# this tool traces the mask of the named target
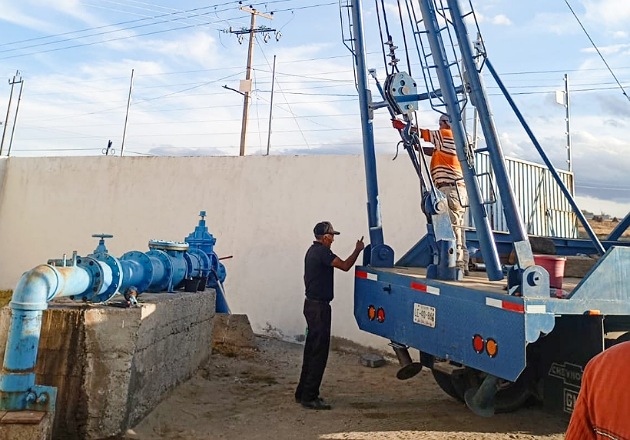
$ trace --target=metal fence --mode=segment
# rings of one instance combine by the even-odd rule
[[[528,234],[535,235],[565,238],[578,238],[577,217],[546,166],[512,158],[506,158],[506,168],[511,181],[513,190]],[[499,194],[495,186],[495,181],[488,154],[484,153],[475,153],[476,170],[479,175],[478,180],[484,200],[488,202],[486,207],[490,224],[494,231],[508,231]],[[564,184],[572,195],[574,195],[573,173],[567,171],[557,170]],[[474,227],[474,221],[469,211],[468,224]],[[497,203],[490,203],[495,199]]]

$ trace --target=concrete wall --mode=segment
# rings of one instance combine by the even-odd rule
[[[76,249],[81,256],[90,253],[98,243],[90,234],[110,233],[115,235],[107,244],[112,255],[119,256],[130,250],[147,250],[148,239],[182,241],[195,227],[199,210],[206,210],[209,230],[217,239],[216,250],[219,256],[234,255],[233,259],[225,261],[228,277],[225,284],[228,302],[233,312],[248,314],[255,332],[268,332],[291,338],[304,332],[305,322],[302,314],[304,253],[312,241],[312,228],[317,221],[330,220],[342,234],[336,238],[332,249],[344,259],[350,254],[357,239],[363,235],[368,238],[364,165],[362,156],[317,156],[188,157],[162,157],[0,158],[0,288],[13,288],[24,271]],[[419,207],[419,183],[405,155],[392,162],[391,156],[378,157],[380,194],[385,240],[400,256],[425,234],[425,223]],[[359,331],[353,318],[353,273],[336,272],[336,298],[333,304],[333,335],[382,348],[383,340]]]

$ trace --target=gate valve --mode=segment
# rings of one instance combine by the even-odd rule
[[[100,238],[98,245],[94,251],[94,254],[101,253],[108,253],[108,251],[105,245],[105,238],[113,238],[113,234],[107,234],[101,233],[103,234],[93,234],[92,237],[96,238]]]

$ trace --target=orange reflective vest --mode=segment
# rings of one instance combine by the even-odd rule
[[[458,182],[462,183],[463,174],[459,160],[457,156],[452,131],[448,129],[431,130],[421,129],[420,134],[424,141],[432,143],[435,148],[432,157],[430,165],[431,176],[434,183],[438,187],[444,184],[455,184]]]

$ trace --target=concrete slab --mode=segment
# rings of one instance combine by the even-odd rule
[[[244,314],[216,314],[212,342],[213,349],[223,346],[229,346],[237,348],[256,348],[256,343],[255,338],[248,316]]]
[[[0,440],[47,440],[52,439],[53,423],[53,413],[26,411],[19,411],[17,412],[6,412],[0,420]]]
[[[39,424],[45,416],[46,414],[45,412],[31,411],[14,411],[12,412],[6,412],[0,419],[0,424]]]
[[[74,439],[98,439],[118,436],[137,423],[156,406],[169,391],[192,376],[210,355],[215,311],[215,291],[206,289],[206,292],[140,295],[141,308],[123,308],[104,305],[86,305],[66,299],[52,302],[44,313],[36,369],[36,383],[58,387],[53,438]],[[10,308],[0,308],[0,359],[3,358],[10,314]]]

